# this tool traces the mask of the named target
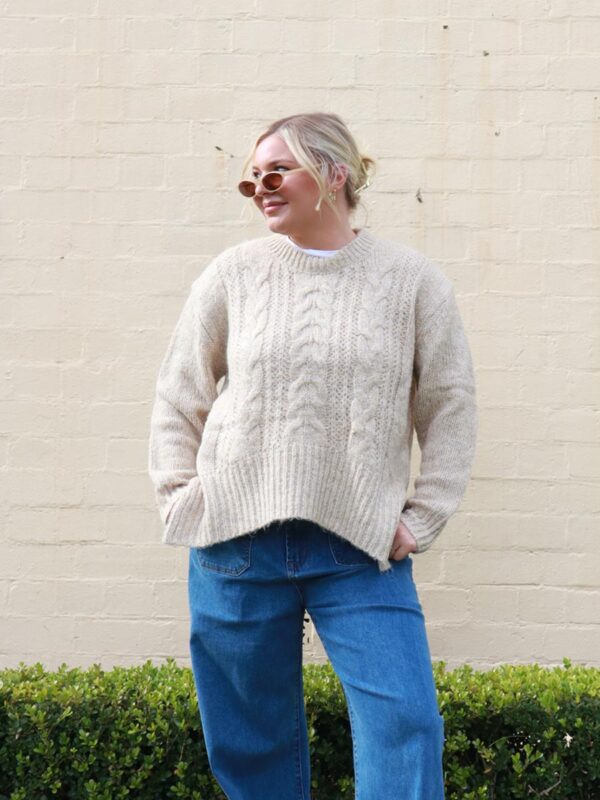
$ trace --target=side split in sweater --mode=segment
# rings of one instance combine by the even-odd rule
[[[306,518],[348,540],[377,560],[381,572],[392,567],[388,558],[400,520],[416,538],[419,554],[428,549],[462,501],[470,476],[478,426],[473,363],[451,281],[437,264],[411,247],[376,236],[363,227],[353,240],[328,259],[304,252],[279,233],[244,241],[216,255],[193,283],[160,366],[150,424],[149,470],[164,528],[163,543],[197,548],[227,540],[286,518]],[[413,495],[407,498],[414,430],[421,450],[421,464]]]

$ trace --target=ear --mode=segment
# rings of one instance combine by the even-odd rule
[[[337,163],[331,168],[330,189],[340,190],[344,185],[346,181],[348,172],[348,165],[341,163]]]

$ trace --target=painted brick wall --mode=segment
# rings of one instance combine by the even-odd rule
[[[600,412],[600,4],[595,0],[332,0],[328,2],[250,0],[3,0],[0,4],[0,222],[1,428],[0,667],[39,660],[46,665],[130,664],[172,656],[188,665],[187,550],[165,547],[146,469],[149,416],[158,366],[191,282],[212,256],[230,244],[267,232],[259,216],[249,216],[235,186],[250,144],[271,119],[298,111],[327,110],[343,115],[365,151],[378,159],[378,175],[355,222],[415,247],[437,260],[454,281],[475,362],[482,425],[472,480],[460,510],[431,549],[413,562],[434,658],[484,668],[503,662],[560,663],[562,657],[600,666]],[[307,625],[306,661],[325,656],[311,625]]]

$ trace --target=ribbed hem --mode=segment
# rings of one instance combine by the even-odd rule
[[[286,449],[276,449],[238,460],[217,472],[205,470],[191,482],[186,492],[176,502],[163,537],[163,543],[199,547],[230,539],[265,526],[274,520],[292,518],[305,518],[345,538],[377,560],[381,571],[392,568],[388,558],[404,501],[401,485],[388,485],[371,465],[350,463],[345,454],[293,444]]]
[[[346,267],[355,265],[370,254],[378,240],[372,233],[364,228],[359,229],[353,229],[356,234],[355,238],[339,250],[336,254],[326,258],[322,256],[310,254],[298,248],[284,235],[276,234],[266,237],[268,245],[273,253],[287,264],[293,271],[323,273],[336,271]]]

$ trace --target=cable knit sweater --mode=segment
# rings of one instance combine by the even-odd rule
[[[167,544],[200,547],[248,533],[279,519],[306,518],[350,541],[377,560],[381,572],[392,567],[388,558],[399,521],[415,536],[420,554],[431,546],[461,502],[470,477],[478,426],[472,358],[450,279],[435,262],[410,247],[376,236],[363,227],[352,241],[328,257],[309,254],[278,233],[231,245],[209,263],[192,285],[160,367],[150,425],[149,468]],[[414,430],[421,450],[421,464],[413,495],[407,498]]]

